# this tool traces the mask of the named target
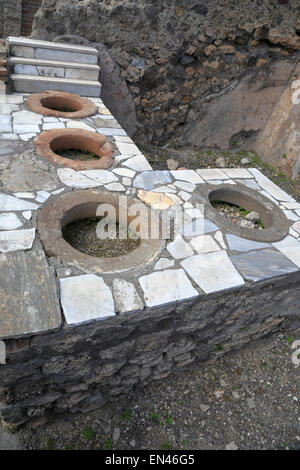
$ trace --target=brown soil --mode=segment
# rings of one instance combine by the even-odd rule
[[[56,111],[65,112],[76,112],[76,109],[71,107],[66,106],[56,107],[52,106],[51,107],[49,106],[45,106],[48,108]]]
[[[244,208],[236,206],[236,205],[221,201],[213,201],[211,204],[216,210],[226,218],[230,220],[231,222],[241,226],[242,221],[246,219],[246,215],[251,212],[244,209]],[[263,225],[261,220],[256,222],[252,222],[254,229],[262,229]]]
[[[59,149],[55,151],[55,153],[65,158],[76,160],[84,161],[91,160],[99,160],[100,157],[93,153],[85,150],[75,149]]]
[[[121,256],[134,250],[140,245],[140,240],[132,233],[127,232],[127,239],[119,239],[119,224],[117,224],[116,231],[116,238],[99,239],[96,232],[96,225],[103,219],[100,217],[94,217],[96,218],[82,219],[68,224],[63,230],[63,235],[66,241],[76,249],[81,252],[90,256],[107,258]]]

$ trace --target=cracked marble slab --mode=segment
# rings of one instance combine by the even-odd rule
[[[199,295],[197,291],[192,285],[185,273],[183,269],[174,269],[172,270],[167,270],[155,272],[140,278],[139,282],[144,292],[145,301],[147,306],[151,307],[198,296]]]
[[[225,250],[209,253],[196,255],[181,262],[182,266],[193,280],[194,280],[205,293],[209,293],[228,289],[244,285],[244,281],[230,260]]]
[[[61,296],[61,303],[66,320],[68,324],[75,324],[97,319],[106,319],[115,315],[114,302],[112,294],[110,289],[103,279],[95,275],[87,274],[73,277],[63,278],[59,279]]]

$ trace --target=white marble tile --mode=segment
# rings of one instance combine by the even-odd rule
[[[39,114],[30,111],[24,110],[16,112],[14,112],[12,116],[14,117],[13,118],[14,124],[41,124],[43,116]]]
[[[87,130],[92,132],[96,132],[95,128],[92,127],[81,121],[69,120],[68,120],[66,124],[66,127],[69,128],[73,128]]]
[[[114,170],[113,169],[113,174],[114,173],[121,176],[132,178],[135,176],[136,172],[132,170],[125,168],[118,168]]]
[[[174,186],[186,192],[192,192],[196,189],[196,185],[195,184],[184,181],[175,181],[174,184]]]
[[[129,186],[131,186],[132,182],[132,180],[131,179],[127,177],[123,177],[121,182],[123,183],[121,184],[128,187]]]
[[[208,180],[225,180],[229,178],[224,171],[220,170],[222,169],[212,168],[214,169],[200,169],[196,170],[197,172],[203,179]]]
[[[98,185],[102,185],[111,183],[116,182],[118,181],[118,177],[115,175],[110,171],[106,170],[100,170],[102,169],[98,170],[86,170],[80,171],[80,174],[98,183]]]
[[[0,114],[0,131],[3,133],[7,132],[10,133],[12,132],[12,128],[11,119],[9,115],[6,115]]]
[[[64,129],[65,127],[64,123],[60,122],[49,122],[45,123],[44,123],[42,128],[43,130],[43,131],[55,129]]]
[[[173,267],[175,265],[175,261],[167,258],[160,258],[158,262],[155,264],[154,269],[157,270],[161,270]]]
[[[134,144],[134,143],[130,137],[126,136],[115,136],[114,139],[116,142],[121,142],[125,143]],[[103,120],[103,115],[101,117]]]
[[[113,281],[113,289],[115,301],[116,311],[120,313],[125,313],[143,309],[144,305],[135,287],[132,283],[122,279],[115,278]]]
[[[122,142],[117,142],[116,144],[121,154],[125,155],[126,154],[132,155],[136,155],[140,154],[140,149],[139,151],[138,147],[133,144],[126,143]]]
[[[132,157],[134,156],[132,155],[119,155],[114,158],[115,162],[119,163],[120,162],[124,162],[122,161],[127,160]]]
[[[247,169],[243,168],[225,168],[224,171],[229,178],[246,179],[251,179],[252,175]]]
[[[286,209],[293,210],[300,210],[300,204],[296,202],[282,202],[282,204]]]
[[[133,170],[138,171],[152,170],[152,168],[148,161],[146,159],[142,154],[139,154],[128,159],[124,162],[122,164],[127,167]]]
[[[11,211],[35,210],[39,208],[39,205],[28,201],[23,200],[13,196],[2,193],[0,193],[0,211],[10,212]]]
[[[20,134],[20,139],[24,141],[28,141],[33,138],[36,137],[37,134],[35,133],[23,133],[25,134]]]
[[[5,104],[0,102],[0,114],[5,115],[10,115],[13,111],[17,111],[19,110],[19,106],[14,104]]]
[[[292,229],[298,233],[300,236],[300,222],[297,222],[293,224]]]
[[[66,320],[68,324],[75,324],[82,323],[93,320],[101,320],[115,316],[114,302],[110,289],[105,283],[103,279],[94,275],[88,274],[72,277],[63,278],[59,279],[60,287],[61,303]]]
[[[199,205],[197,205],[197,208],[195,208],[187,209],[186,212],[192,219],[198,219],[202,217],[204,217],[204,207]]]
[[[35,124],[24,124],[14,123],[13,126],[13,132],[17,134],[30,134],[33,136],[38,133],[40,132],[39,126]]]
[[[267,191],[263,190],[262,190],[258,192],[264,196],[269,199],[277,205],[279,205],[279,202],[270,195]]]
[[[56,195],[61,193],[67,188],[62,188],[58,189],[54,191],[52,191],[52,194]]]
[[[24,211],[23,213],[22,211],[22,216],[27,220],[31,220],[32,216],[32,212],[30,211]]]
[[[214,241],[213,237],[209,235],[203,235],[195,238],[190,241],[190,243],[196,252],[201,253],[206,253],[218,251],[221,249],[218,244]]]
[[[284,239],[278,242],[271,243],[275,248],[280,249],[284,247],[300,247],[300,242],[290,235],[287,235]]]
[[[96,131],[101,134],[107,136],[126,136],[126,131],[120,128],[113,128],[109,127],[105,128],[101,127],[103,128],[97,128]]]
[[[299,268],[300,268],[300,244],[298,241],[298,246],[293,246],[292,244],[278,247],[276,248],[291,261]],[[297,240],[294,241],[297,242]]]
[[[8,95],[6,94],[2,96],[1,94],[0,97],[0,103],[15,104],[19,104],[23,103],[23,99],[24,99],[22,94],[18,94],[14,93],[15,94]]]
[[[296,238],[299,238],[300,235],[294,230],[292,229],[294,228],[290,228],[289,230],[289,234]]]
[[[26,199],[35,199],[36,196],[35,193],[31,192],[15,192],[17,193],[13,193],[15,197]]]
[[[79,172],[72,169],[66,168],[61,168],[57,170],[58,176],[63,183],[68,186],[78,188],[91,188],[111,182],[117,179],[112,173],[105,170],[87,170]],[[89,172],[92,172],[91,177],[89,177]]]
[[[221,231],[219,231],[215,233],[214,237],[222,248],[225,249],[227,249],[224,239],[223,235]]]
[[[111,183],[107,185],[105,185],[105,188],[110,191],[114,191],[119,192],[125,191],[125,189],[123,185],[117,182],[113,183]]]
[[[4,214],[0,214],[0,230],[13,230],[17,229],[23,225],[15,213],[6,213]]]
[[[176,191],[171,189],[169,186],[161,186],[159,187],[158,187],[154,189],[152,189],[152,192],[163,193],[177,194],[176,193]]]
[[[178,205],[183,204],[183,201],[175,194],[168,192],[166,194],[174,203]]]
[[[193,255],[194,253],[192,249],[189,244],[182,239],[183,238],[179,236],[176,240],[172,242],[167,245],[167,249],[172,256],[176,259],[181,259],[186,258]]]
[[[191,199],[192,195],[184,191],[180,191],[178,194],[179,197],[185,201],[189,201]]]
[[[236,183],[240,183],[250,188],[251,189],[256,190],[258,191],[262,189],[257,183],[254,179],[235,179]]]
[[[61,121],[57,118],[53,117],[49,116],[51,117],[43,117],[43,122],[48,123],[58,123]]]
[[[19,140],[19,139],[18,135],[11,133],[0,133],[0,140],[4,140],[13,141]],[[0,130],[1,132],[1,128],[0,126]],[[1,127],[1,122],[0,125]]]
[[[33,229],[20,230],[4,231],[0,232],[0,252],[3,253],[24,250],[31,249],[34,241],[35,235],[35,229],[31,228]]]
[[[295,200],[275,184],[266,177],[258,170],[255,168],[249,168],[249,172],[253,175],[260,186],[266,191],[274,198],[280,201],[289,202],[296,202]]]
[[[42,203],[46,201],[51,195],[52,194],[44,190],[41,190],[37,192],[37,194],[36,201]]]
[[[293,211],[289,210],[283,210],[283,212],[288,219],[292,221],[299,221],[299,215],[295,214]],[[296,211],[296,212],[300,212],[300,211]]]
[[[204,183],[204,180],[193,170],[174,170],[170,172],[176,180],[181,180],[186,181],[190,183],[197,184]]]
[[[174,269],[168,270],[158,271],[142,277],[139,280],[141,286],[143,290],[146,304],[150,307],[161,305],[198,296],[198,292],[192,285],[185,273],[183,269]]]
[[[210,293],[241,286],[244,284],[244,281],[233,265],[225,251],[219,251],[210,253],[196,255],[181,262],[181,264],[190,276],[201,288],[206,293]]]

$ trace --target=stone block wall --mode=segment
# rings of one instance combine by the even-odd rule
[[[75,0],[44,0],[34,22],[34,34],[36,38],[45,39],[74,35],[74,42],[79,41],[78,36],[88,39],[92,43],[102,43],[108,50],[120,68],[122,78],[126,83],[135,102],[139,127],[135,140],[139,143],[161,144],[171,139],[179,144],[206,147],[221,146],[226,149],[232,141],[253,148],[249,140],[261,130],[272,110],[258,105],[264,88],[271,95],[273,86],[284,86],[288,80],[288,73],[273,73],[275,64],[280,60],[289,58],[296,63],[300,49],[300,13],[299,0],[238,0],[234,1],[214,0],[197,2],[193,0],[142,0],[138,2],[113,0],[108,2],[89,0],[82,2]],[[253,107],[248,112],[248,87],[251,87]],[[227,109],[230,103],[230,119],[223,118],[223,111]],[[210,109],[215,103],[217,110],[206,116],[208,104]],[[270,102],[276,104],[278,100],[271,97]]]
[[[87,411],[96,409],[118,396],[130,393],[134,388],[158,380],[162,380],[175,370],[179,371],[198,361],[214,360],[228,351],[240,348],[251,340],[262,338],[280,329],[292,330],[300,327],[299,311],[300,301],[299,272],[270,281],[262,282],[226,293],[212,294],[204,298],[175,303],[130,314],[118,315],[114,318],[71,327],[64,326],[60,331],[6,340],[7,364],[0,367],[0,407],[3,424],[11,429],[33,418],[52,416],[57,413]]]
[[[15,36],[19,36],[21,32],[21,24],[22,4],[22,0],[0,0],[0,37],[5,38],[10,35]]]

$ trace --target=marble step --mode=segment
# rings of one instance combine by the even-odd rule
[[[94,48],[85,46],[39,40],[21,37],[7,37],[7,47],[9,56],[32,58],[48,60],[83,63],[86,64],[97,64],[98,60],[98,50]]]
[[[89,97],[99,97],[101,90],[101,84],[97,81],[80,80],[52,77],[45,77],[30,75],[12,74],[10,78],[13,90],[16,92],[31,93],[42,92],[46,90],[63,91]]]
[[[72,79],[79,80],[97,81],[99,77],[100,67],[95,64],[88,64],[60,61],[48,60],[32,58],[10,57],[9,60],[9,64],[10,72],[14,74],[28,75],[32,75],[44,77],[51,77]]]

